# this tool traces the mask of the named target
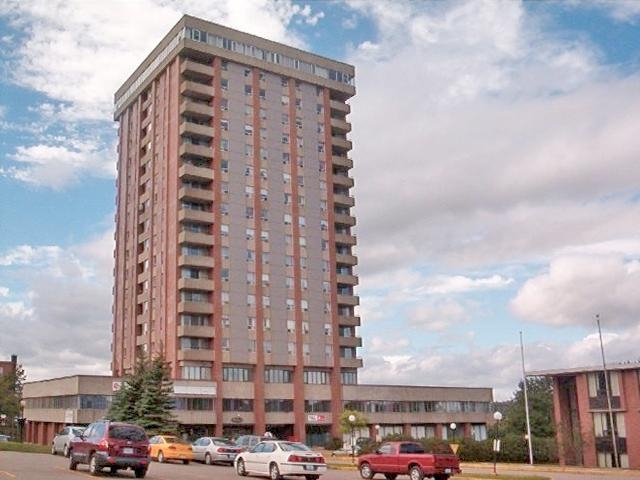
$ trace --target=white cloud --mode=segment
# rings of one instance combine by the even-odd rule
[[[9,158],[18,165],[0,170],[1,173],[26,183],[41,186],[46,186],[58,190],[88,177],[115,178],[115,152],[109,149],[99,150],[100,146],[91,142],[70,144],[66,146],[36,145],[28,147],[18,147],[16,153]]]
[[[493,346],[483,346],[472,344],[465,350],[461,352],[445,349],[423,348],[419,354],[407,349],[408,353],[372,353],[364,358],[364,368],[359,377],[361,383],[402,385],[407,384],[482,387],[493,387],[496,401],[510,399],[522,377],[522,367],[520,345],[515,341],[511,344],[500,344]],[[559,341],[533,342],[525,345],[525,368],[527,372],[534,371],[593,366],[601,364],[599,339],[597,333],[593,333],[568,343]],[[640,337],[640,327],[637,326],[621,333],[611,333],[603,332],[603,341],[607,354],[607,360],[611,365],[615,363],[640,360],[637,348]]]
[[[640,205],[632,200],[640,180],[640,169],[634,168],[640,146],[638,111],[637,77],[623,77],[596,62],[598,55],[588,43],[555,40],[518,2],[472,2],[434,5],[408,2],[405,9],[383,2],[361,2],[360,7],[377,21],[381,32],[377,43],[365,43],[351,55],[358,71],[358,91],[352,102],[354,177],[358,179],[356,189],[361,273],[426,263],[469,266],[539,260],[568,244],[588,244],[632,237],[640,216]]]
[[[6,297],[8,296],[10,291],[9,288],[0,286],[0,297]]]
[[[513,312],[520,317],[537,322],[556,326],[577,325],[593,325],[597,313],[611,326],[632,326],[637,324],[640,310],[640,296],[637,289],[640,284],[640,272],[637,268],[637,261],[629,263],[619,256],[574,255],[555,258],[551,263],[548,272],[528,280],[511,303]]]
[[[482,290],[502,288],[512,283],[513,279],[503,277],[499,275],[494,275],[484,278],[472,278],[460,275],[455,275],[451,276],[445,275],[439,275],[434,277],[426,279],[425,284],[417,289],[419,292],[429,294],[442,294],[461,293]]]
[[[113,231],[110,230],[84,244],[67,248],[22,246],[2,255],[0,264],[7,266],[3,275],[25,283],[24,289],[12,291],[12,298],[22,296],[19,300],[6,302],[0,296],[0,328],[4,334],[0,336],[0,358],[16,353],[25,368],[29,381],[54,376],[86,373],[91,374],[108,374],[111,357],[109,345],[111,340],[111,303]]]
[[[409,346],[409,340],[405,338],[383,338],[374,336],[367,340],[367,350],[372,353],[387,353],[396,352]]]

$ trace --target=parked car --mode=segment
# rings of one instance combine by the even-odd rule
[[[233,464],[235,457],[243,450],[227,439],[216,437],[202,437],[194,441],[192,445],[194,456],[194,460],[198,461],[202,461],[208,465],[216,463],[222,463]]]
[[[274,440],[273,436],[269,436],[267,435],[263,436],[257,435],[241,435],[234,441],[235,445],[239,447],[244,451],[248,450],[260,442],[268,440]]]
[[[191,444],[175,436],[165,435],[158,435],[149,439],[149,453],[151,458],[157,460],[160,464],[168,460],[175,460],[182,461],[182,463],[187,464],[194,459],[194,456]]]
[[[284,476],[303,476],[308,480],[316,480],[328,470],[323,455],[310,449],[302,443],[277,440],[267,440],[257,444],[249,450],[238,454],[234,463],[236,471],[241,477],[249,474],[269,476],[273,480],[277,480]]]
[[[125,423],[106,421],[98,421],[89,425],[81,436],[74,437],[70,441],[69,466],[70,470],[76,470],[79,464],[88,464],[90,473],[97,476],[103,468],[109,467],[111,473],[115,474],[118,470],[129,469],[133,470],[136,478],[144,478],[148,470],[150,461],[149,454],[149,443],[145,430],[136,425]]]
[[[61,452],[65,457],[69,457],[69,450],[70,440],[75,437],[82,435],[86,427],[80,426],[66,426],[59,432],[55,435],[52,441],[51,448],[51,454],[55,455]]]
[[[11,436],[3,434],[0,434],[0,442],[9,442],[11,440]]]
[[[358,467],[362,478],[366,480],[372,479],[376,473],[384,474],[387,480],[394,480],[399,475],[409,475],[411,480],[423,480],[424,476],[437,480],[447,480],[450,476],[461,472],[458,457],[451,453],[427,453],[422,444],[415,442],[385,442],[374,453],[362,455],[358,459]]]

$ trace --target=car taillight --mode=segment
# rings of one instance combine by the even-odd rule
[[[293,454],[288,457],[288,461],[291,462],[315,463],[325,463],[324,458],[320,456],[308,457],[310,456],[302,456],[294,454]]]
[[[109,442],[105,439],[104,439],[100,441],[97,446],[98,450],[109,452],[110,446]]]

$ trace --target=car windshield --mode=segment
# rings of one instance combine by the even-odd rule
[[[284,451],[310,451],[310,448],[305,445],[301,443],[287,442],[280,442],[279,444],[281,449]]]
[[[73,428],[70,433],[76,436],[81,436],[85,429],[83,428]]]
[[[110,426],[109,431],[109,437],[113,439],[129,440],[134,441],[142,441],[146,440],[146,435],[144,431],[140,428],[131,426],[121,425],[114,426]]]

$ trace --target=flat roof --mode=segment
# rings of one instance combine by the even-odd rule
[[[564,369],[534,370],[526,372],[526,376],[554,376],[575,374],[602,371],[603,369],[602,365],[596,366],[573,367]],[[607,364],[607,371],[618,370],[625,370],[640,369],[640,361],[627,361],[629,362]]]

